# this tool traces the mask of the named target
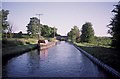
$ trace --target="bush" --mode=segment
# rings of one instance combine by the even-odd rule
[[[2,47],[4,48],[5,47],[16,46],[20,45],[24,45],[24,42],[20,41],[21,40],[9,39],[3,39],[2,42]]]
[[[101,45],[106,46],[110,46],[111,42],[111,37],[95,37],[95,39],[93,43],[94,44],[98,46]]]

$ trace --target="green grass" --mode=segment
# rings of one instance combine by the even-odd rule
[[[2,48],[3,52],[2,50],[2,55],[8,55],[13,54],[20,53],[25,50],[29,49],[34,48],[35,45],[33,45],[38,43],[38,39],[28,38],[6,38],[8,39],[3,39],[2,42]],[[56,39],[55,38],[51,38],[50,42],[51,41],[56,41]]]
[[[34,45],[23,45],[14,47],[4,48],[2,50],[2,56],[9,55],[19,54],[24,51],[27,50],[32,49],[37,45],[32,44]]]
[[[5,65],[6,64],[8,60],[12,58],[20,55],[28,51],[30,51],[36,48],[37,45],[33,44],[28,44],[30,45],[22,45],[13,47],[5,48],[2,49],[2,64]]]
[[[93,45],[95,44],[85,43],[74,43],[84,50],[97,58],[106,64],[114,68],[115,69],[120,72],[120,55],[119,51],[116,50],[110,46],[105,46],[102,45],[100,46],[95,45],[97,44]]]
[[[75,43],[76,45],[81,46],[92,47],[96,47],[94,46],[99,47],[101,47],[112,48],[110,45],[106,45],[100,44],[98,46],[97,42],[96,44],[92,43]]]
[[[38,46],[36,44],[38,43],[38,39],[36,38],[37,39],[29,38],[9,38],[5,39],[2,39],[2,56],[3,60],[5,63],[4,64],[11,58],[22,54],[27,51],[29,51],[34,49]],[[57,40],[53,38],[52,37],[50,41],[55,41]],[[44,39],[46,38],[41,38]]]
[[[37,40],[35,39],[28,38],[30,39],[22,38],[17,39],[19,38],[9,38],[7,39],[2,39],[2,56],[6,58],[6,56],[12,57],[12,56],[21,54],[22,53],[25,51],[33,49],[36,45],[34,44],[37,44]]]
[[[3,39],[2,42],[2,48],[12,47],[22,45],[33,44],[37,44],[37,41],[39,40],[30,38],[29,39],[25,38],[18,38],[20,39],[16,38],[6,38],[8,39]]]
[[[112,41],[111,42],[111,37],[95,37],[95,40],[93,42],[94,45],[99,46],[110,46],[110,45]]]
[[[36,44],[38,43],[38,38],[34,39],[35,38],[9,38],[5,39],[6,38],[2,39],[2,48],[6,48],[19,46],[23,45]],[[50,38],[48,39],[52,42],[56,42],[57,41],[56,38]],[[43,40],[47,39],[49,38],[40,38]]]

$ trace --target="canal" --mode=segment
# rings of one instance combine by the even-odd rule
[[[15,57],[8,61],[8,63],[4,66],[3,67],[3,76],[6,77],[108,77],[108,76],[104,71],[99,68],[90,60],[83,54],[72,45],[66,42],[62,41],[63,42],[60,42],[55,46],[48,49],[42,50],[41,51],[35,50],[28,52],[25,53],[17,57]]]

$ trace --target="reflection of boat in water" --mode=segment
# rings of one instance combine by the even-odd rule
[[[40,50],[40,58],[41,60],[45,60],[48,56],[48,49],[42,49],[44,50]]]
[[[57,42],[48,42],[48,40],[38,40],[38,50],[48,49],[49,48],[57,44],[55,43]]]

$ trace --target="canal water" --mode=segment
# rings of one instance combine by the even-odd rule
[[[60,42],[55,46],[48,49],[42,50],[41,51],[35,50],[28,52],[25,53],[17,57],[13,58],[10,60],[8,62],[4,67],[3,65],[3,76],[8,77],[108,77],[108,76],[104,71],[99,68],[85,56],[78,50],[72,45],[66,42],[62,41],[63,42]]]

